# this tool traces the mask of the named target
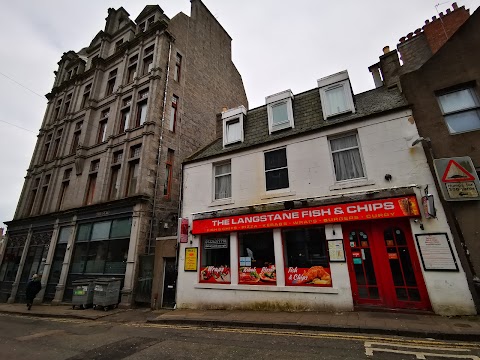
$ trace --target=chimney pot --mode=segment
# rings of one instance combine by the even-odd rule
[[[411,39],[413,37],[413,33],[411,31],[408,35],[407,33],[407,39]]]
[[[456,2],[455,1],[452,5],[452,6],[454,10],[458,9],[458,6]]]
[[[429,19],[425,20],[425,25],[427,25],[431,22],[428,20]]]
[[[399,40],[400,44],[401,43],[405,42],[406,38],[407,37],[401,37]]]
[[[383,53],[386,54],[390,52],[390,50],[389,46],[385,46],[383,49]]]
[[[446,11],[447,14],[450,14],[451,12],[450,8],[449,10],[448,8]]]
[[[224,106],[222,109],[222,112],[224,112],[228,110],[228,108]]]
[[[440,14],[440,17],[444,17],[444,16],[443,12],[440,12],[439,16]]]
[[[421,33],[423,31],[419,28],[417,29],[416,29],[414,33],[417,35]]]
[[[433,16],[432,19],[432,21],[435,21],[437,19],[436,16]]]

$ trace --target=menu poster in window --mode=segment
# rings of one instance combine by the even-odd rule
[[[416,238],[423,266],[425,271],[459,271],[458,267],[447,233],[431,233],[429,234],[417,234]]]
[[[332,285],[331,273],[329,268],[325,268],[321,266],[313,266],[309,268],[291,267],[285,268],[285,282],[287,286],[306,286],[327,287],[331,287]]]
[[[193,247],[189,248],[185,248],[185,256],[184,267],[184,271],[197,271],[197,261],[198,255],[197,257],[198,252],[198,248],[196,247]]]
[[[200,281],[203,283],[231,283],[231,271],[229,267],[225,266],[218,266],[220,267],[212,266],[208,266],[201,269],[200,274]]]
[[[328,240],[328,246],[329,256],[330,262],[344,262],[346,261],[345,254],[343,246],[343,241],[344,240],[341,239],[337,240]]]
[[[276,285],[276,272],[275,265],[270,265],[272,266],[260,268],[252,267],[247,267],[249,266],[239,268],[239,284],[262,285]]]

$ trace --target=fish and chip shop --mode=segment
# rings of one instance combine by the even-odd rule
[[[180,242],[177,299],[177,308],[254,309],[310,310],[323,311],[351,311],[364,308],[401,309],[430,311],[446,315],[475,313],[474,305],[449,232],[426,233],[417,226],[421,215],[416,195],[413,191],[410,195],[365,201],[352,202],[285,210],[216,217],[212,214],[195,214],[189,220],[189,235]],[[451,294],[457,294],[453,307]]]

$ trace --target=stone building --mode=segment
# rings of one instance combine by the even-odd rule
[[[213,139],[215,132],[215,115],[225,106],[248,105],[242,79],[231,59],[231,38],[200,0],[191,0],[191,16],[181,13],[169,19],[158,5],[148,5],[133,22],[124,8],[109,9],[105,29],[97,34],[88,46],[77,52],[67,51],[59,61],[52,90],[47,96],[48,104],[14,218],[8,222],[7,243],[0,255],[0,301],[22,301],[26,282],[33,273],[41,273],[43,288],[37,300],[57,304],[72,299],[72,280],[88,277],[116,277],[122,279],[121,306],[131,306],[135,301],[149,303],[154,298],[162,305],[163,276],[156,285],[157,293],[152,295],[152,282],[154,267],[162,274],[166,264],[175,271],[177,218],[182,160]],[[155,264],[154,257],[156,242],[161,244]]]
[[[422,29],[401,38],[397,47],[404,64],[400,64],[397,51],[390,51],[380,57],[379,67],[385,84],[399,85],[413,110],[413,114],[420,135],[425,139],[423,143],[432,173],[435,174],[434,159],[470,157],[473,165],[463,164],[471,174],[480,173],[480,150],[479,143],[480,119],[480,65],[478,61],[480,57],[480,11],[476,10],[470,17],[468,10],[453,3],[453,9],[440,14],[440,18],[434,17],[433,21],[425,21],[426,25]],[[477,308],[479,308],[480,282],[480,226],[478,221],[480,214],[480,200],[475,196],[445,202],[444,195],[437,199],[443,203],[456,245],[468,277],[472,293],[476,294]],[[436,186],[440,189],[441,184],[436,176]],[[480,187],[475,192],[480,193]]]
[[[347,71],[319,79],[316,88],[297,94],[288,90],[266,97],[266,105],[250,110],[240,107],[223,111],[218,120],[218,139],[185,161],[181,220],[188,219],[189,229],[181,230],[177,295],[177,308],[349,311],[374,308],[430,311],[445,315],[475,314],[475,306],[457,250],[451,246],[452,236],[442,205],[438,202],[436,218],[431,218],[422,205],[425,186],[437,196],[424,148],[412,145],[419,137],[410,107],[397,87],[382,86],[359,94],[353,94]]]

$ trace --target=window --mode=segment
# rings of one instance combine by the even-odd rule
[[[39,203],[39,212],[40,210],[41,212],[45,205],[46,195],[48,190],[48,186],[50,181],[51,175],[49,174],[45,176],[41,192],[40,202]]]
[[[239,284],[262,285],[276,285],[276,275],[274,249],[273,235],[273,231],[266,231],[264,232],[259,232],[239,233]]]
[[[139,30],[140,32],[144,32],[146,29],[146,22],[141,22],[143,23],[139,24]]]
[[[86,107],[88,105],[88,101],[90,97],[90,95],[92,84],[89,84],[85,86],[84,94],[83,94],[81,106],[82,109]]]
[[[117,164],[121,162],[123,158],[123,151],[118,151],[113,154],[113,159],[112,163],[115,164]]]
[[[209,235],[202,236],[200,276],[200,282],[207,283],[223,283],[227,284],[231,282],[230,253],[230,243],[229,234],[215,234]]]
[[[244,116],[246,115],[246,110],[244,106],[239,107],[222,112],[223,130],[223,146],[239,142],[243,142],[244,138],[243,123]]]
[[[283,230],[282,235],[284,242],[285,264],[285,277],[286,285],[291,286],[332,286],[327,245],[324,227],[308,228],[288,230]]]
[[[174,150],[168,148],[167,155],[165,174],[165,178],[163,194],[165,197],[170,198],[171,190],[172,177],[172,173],[174,157]]]
[[[70,274],[116,274],[121,277],[125,274],[129,244],[129,240],[131,228],[131,218],[123,218],[114,220],[91,223],[86,223],[79,225],[75,245],[72,256],[72,262]]]
[[[294,126],[293,111],[292,106],[293,94],[290,89],[288,90],[274,95],[272,95],[266,98],[268,118],[269,128],[269,133],[288,128],[293,128]]]
[[[153,59],[154,45],[152,45],[150,46],[144,50],[144,54],[142,70],[142,76],[148,74],[150,71],[150,65],[153,64]]]
[[[135,123],[137,127],[143,125],[146,119],[147,112],[148,98],[148,89],[139,93],[139,100],[137,104],[137,108],[136,119]]]
[[[66,101],[64,105],[63,112],[63,116],[66,116],[68,113],[70,109],[71,101],[72,97],[72,93],[71,93],[66,96]]]
[[[121,134],[125,132],[129,127],[130,117],[130,106],[132,101],[132,97],[128,97],[128,98],[123,99],[121,113],[121,117],[120,121],[119,132],[117,133]]]
[[[154,22],[155,21],[155,17],[153,16],[151,16],[151,17],[147,19],[146,23],[148,24],[146,26],[148,30]]]
[[[119,166],[113,166],[111,170],[110,182],[109,186],[108,199],[112,200],[116,199],[119,193],[120,185],[120,180],[121,178],[120,173],[121,167]]]
[[[266,188],[267,191],[288,188],[289,186],[288,170],[287,165],[286,148],[276,150],[267,152],[264,153],[265,161],[265,166]]]
[[[53,159],[57,158],[59,150],[61,138],[62,137],[63,129],[59,129],[56,133],[56,137],[55,138],[53,151],[52,158]]]
[[[365,177],[363,167],[360,151],[358,143],[357,134],[352,134],[337,138],[330,139],[330,145],[333,161],[336,178],[336,181],[340,181]]]
[[[97,137],[96,142],[98,144],[104,142],[106,139],[106,133],[107,125],[107,121],[100,121],[99,124]]]
[[[44,148],[42,156],[42,162],[45,162],[47,159],[49,150],[53,135],[52,134],[48,134],[45,141]]]
[[[170,115],[170,131],[175,132],[177,119],[178,105],[179,98],[177,96],[173,95],[172,100]]]
[[[137,146],[132,146],[130,149],[130,158],[136,158],[140,157],[141,153],[141,145],[135,145]]]
[[[56,105],[54,111],[53,121],[59,118],[61,106],[62,104],[62,99],[58,99],[60,100],[57,100]]]
[[[178,52],[176,55],[176,59],[174,76],[174,80],[176,81],[180,81],[181,72],[182,62],[182,57]]]
[[[138,60],[138,54],[134,56],[132,56],[129,60],[129,62],[127,72],[127,84],[128,84],[134,81],[134,77],[135,77]]]
[[[67,180],[70,179],[71,174],[72,172],[72,168],[68,168],[70,169],[66,169],[64,172],[63,180]]]
[[[93,160],[92,162],[91,160],[90,168],[90,172],[95,172],[99,170],[100,160]]]
[[[39,177],[34,180],[30,196],[28,202],[26,215],[28,216],[33,214],[33,208],[38,190],[38,188],[40,183],[40,179]]]
[[[116,68],[109,73],[106,90],[105,96],[111,95],[113,92],[116,80],[117,70]]]
[[[115,52],[119,50],[120,47],[123,43],[124,42],[123,39],[118,40],[115,44],[115,48],[114,50]]]
[[[72,140],[72,146],[71,144],[70,154],[74,154],[76,151],[79,144],[79,143],[83,122],[78,122],[75,124],[75,128]]]
[[[85,205],[89,205],[93,203],[93,202],[95,191],[97,176],[97,174],[95,173],[89,175],[88,180],[87,187],[87,191],[85,199]]]
[[[129,163],[128,175],[126,191],[126,196],[134,195],[136,193],[136,189],[139,173],[139,161],[137,160],[138,161],[133,161]]]
[[[231,198],[232,194],[231,181],[231,163],[231,162],[214,165],[214,200],[222,199]]]
[[[324,119],[338,115],[351,112],[354,113],[355,109],[348,73],[347,71],[343,71],[321,79],[317,81],[319,89]]]
[[[241,126],[240,119],[234,119],[236,120],[231,120],[226,122],[226,140],[228,144],[233,143],[241,141]]]
[[[58,200],[57,211],[62,210],[64,202],[69,185],[69,181],[68,180],[62,182],[60,192],[59,198]]]
[[[437,96],[438,101],[446,122],[450,134],[454,134],[477,130],[480,130],[480,102],[472,87],[450,92]]]

